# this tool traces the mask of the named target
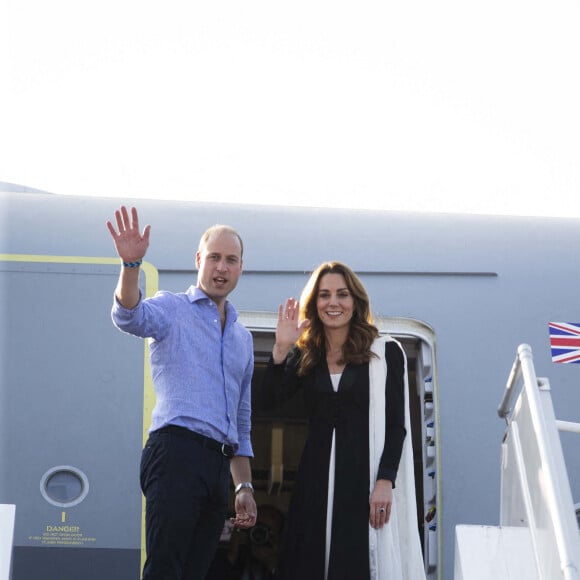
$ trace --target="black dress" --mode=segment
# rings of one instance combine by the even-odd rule
[[[267,396],[269,405],[281,402],[301,389],[308,416],[308,433],[300,463],[284,531],[280,558],[276,577],[282,580],[324,580],[328,478],[333,429],[335,429],[335,478],[333,515],[328,580],[367,580],[369,576],[369,555],[368,539],[370,486],[369,481],[369,364],[347,365],[342,374],[337,392],[334,391],[326,362],[318,364],[308,375],[298,378],[295,371],[300,352],[294,350],[283,364],[274,365],[271,359],[264,379],[263,394]],[[377,478],[395,481],[406,431],[404,425],[404,358],[400,346],[394,342],[387,342],[386,427],[385,444]]]

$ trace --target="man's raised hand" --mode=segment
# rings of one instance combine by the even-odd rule
[[[146,225],[142,233],[140,232],[139,227],[138,213],[136,208],[131,208],[131,218],[126,207],[122,206],[120,209],[115,211],[116,229],[110,221],[105,222],[113,239],[117,253],[124,262],[136,262],[142,259],[146,254],[149,244],[150,225]]]

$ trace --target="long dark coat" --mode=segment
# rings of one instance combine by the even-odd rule
[[[323,580],[324,576],[329,463],[331,451],[333,427],[336,440],[334,500],[330,557],[328,580],[365,580],[369,578],[368,532],[370,487],[369,482],[369,364],[347,365],[341,376],[338,391],[334,392],[326,362],[320,363],[306,376],[298,378],[295,373],[299,352],[294,350],[284,364],[274,365],[271,360],[264,378],[263,390],[280,402],[300,390],[303,394],[309,421],[308,433],[300,463],[284,531],[280,558],[276,577],[282,580]],[[386,427],[385,445],[379,468],[378,478],[395,480],[406,432],[404,425],[404,360],[402,351],[396,342],[387,342]]]

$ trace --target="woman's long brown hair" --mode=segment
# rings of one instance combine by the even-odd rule
[[[372,356],[371,347],[373,340],[380,335],[374,324],[368,295],[364,286],[354,271],[344,264],[337,261],[322,263],[312,274],[302,292],[300,300],[300,319],[310,319],[310,324],[304,331],[296,343],[301,352],[301,357],[298,366],[298,375],[304,375],[325,356],[325,339],[324,328],[317,312],[317,301],[321,278],[327,274],[341,274],[344,278],[348,289],[354,300],[354,308],[347,339],[342,350],[342,362],[358,364],[369,362]]]

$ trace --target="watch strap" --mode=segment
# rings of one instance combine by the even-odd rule
[[[238,484],[235,488],[235,494],[238,494],[241,490],[245,489],[249,489],[252,493],[254,492],[254,488],[251,482],[243,482]]]

